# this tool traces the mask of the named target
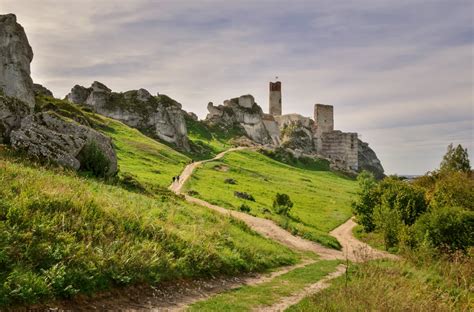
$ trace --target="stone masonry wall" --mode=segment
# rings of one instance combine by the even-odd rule
[[[329,158],[339,163],[348,170],[358,170],[358,140],[357,133],[347,133],[339,131],[329,131],[322,134],[321,140],[322,144],[320,154]]]

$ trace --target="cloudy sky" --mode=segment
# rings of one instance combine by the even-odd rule
[[[268,102],[268,82],[278,76],[282,82],[284,113],[299,113],[311,117],[314,103],[334,104],[336,129],[358,133],[377,153],[388,173],[421,174],[437,167],[450,141],[468,147],[473,162],[474,149],[473,30],[474,2],[470,0],[375,0],[339,1],[335,0],[281,1],[172,0],[168,1],[134,0],[125,1],[0,0],[0,13],[15,13],[19,22],[24,26],[35,55],[32,65],[32,78],[51,89],[57,97],[64,97],[75,83],[88,86],[96,79],[117,92],[143,87],[154,93],[165,93],[182,103],[184,108],[205,117],[207,102],[221,103],[224,99],[251,93],[267,112]]]

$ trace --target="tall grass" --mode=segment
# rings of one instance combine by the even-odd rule
[[[79,292],[90,293],[111,287],[141,282],[156,283],[175,278],[188,278],[224,274],[234,274],[247,271],[259,271],[286,264],[296,263],[297,256],[287,248],[258,236],[241,223],[198,206],[191,205],[170,193],[163,193],[157,196],[147,196],[89,179],[61,169],[49,169],[10,158],[5,152],[0,155],[0,306],[32,303],[47,299],[72,296]]]
[[[352,265],[346,276],[341,277],[334,281],[331,287],[317,294],[304,299],[298,304],[286,310],[291,312],[316,311],[404,311],[472,311],[474,299],[472,293],[474,270],[474,263],[471,257],[459,254],[450,258],[435,260],[429,256],[423,257],[419,253],[413,257],[417,259],[414,263],[411,256],[407,260],[397,261],[374,261]]]

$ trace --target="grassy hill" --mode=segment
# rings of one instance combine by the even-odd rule
[[[321,243],[327,246],[339,248],[338,242],[327,233],[348,219],[351,215],[351,201],[357,189],[357,182],[326,170],[321,171],[295,167],[275,160],[253,151],[240,151],[227,154],[223,159],[207,163],[194,173],[192,177],[185,186],[185,191],[192,193],[196,196],[217,205],[238,210],[244,204],[250,208],[250,214],[268,218],[297,234]],[[283,217],[272,212],[272,204],[276,193],[284,193],[289,195],[294,204],[290,218]],[[245,200],[234,196],[235,191],[252,195],[255,201]],[[226,183],[226,179],[234,180],[235,184]]]
[[[210,126],[202,121],[196,121],[189,117],[186,117],[186,122],[188,131],[188,135],[193,151],[190,155],[195,159],[209,159],[221,152],[233,146],[232,144],[232,140],[243,135],[244,135],[243,131],[237,127],[227,129],[223,129],[217,126]]]
[[[5,147],[0,147],[0,256],[0,306],[33,303],[39,301],[73,296],[77,293],[90,293],[112,287],[144,282],[153,284],[171,279],[239,273],[247,271],[260,271],[298,261],[299,256],[287,248],[259,236],[242,223],[195,205],[190,204],[165,189],[172,177],[180,172],[189,158],[170,148],[149,138],[119,122],[100,116],[64,101],[42,98],[42,109],[51,109],[91,124],[97,129],[110,135],[117,150],[120,178],[107,181],[94,179],[85,174],[48,166],[41,166],[12,152]],[[127,188],[132,184],[139,187]]]

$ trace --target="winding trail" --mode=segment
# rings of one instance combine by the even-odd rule
[[[282,267],[270,273],[253,273],[230,277],[218,277],[209,279],[179,280],[163,284],[156,288],[148,285],[134,286],[122,289],[116,289],[98,294],[91,298],[80,296],[71,301],[60,301],[50,304],[33,306],[41,310],[48,310],[52,308],[58,310],[89,311],[93,310],[122,311],[183,311],[192,304],[209,298],[220,293],[245,285],[256,285],[270,281],[276,277],[318,261],[307,259],[296,265]],[[203,200],[184,194],[185,199],[189,202],[206,207],[215,211],[243,221],[253,230],[263,236],[276,241],[292,249],[302,251],[310,251],[319,255],[320,259],[331,260],[349,260],[357,262],[380,258],[398,258],[395,256],[372,248],[366,244],[357,240],[351,233],[356,224],[352,218],[329,233],[341,243],[342,251],[327,248],[321,245],[294,235],[280,227],[270,220],[249,215],[242,212],[227,209],[209,203]],[[271,306],[257,307],[255,311],[282,311],[309,295],[316,293],[329,286],[329,281],[345,273],[346,269],[345,265],[339,265],[335,271],[327,275],[322,279],[287,297],[282,298]],[[185,167],[181,174],[180,179],[172,184],[169,189],[177,194],[181,194],[183,186],[197,168],[205,163],[223,158],[227,153],[252,148],[244,147],[237,147],[222,152],[212,159],[195,162]]]
[[[361,262],[374,259],[385,258],[389,258],[396,259],[397,257],[386,252],[376,250],[355,238],[352,233],[353,228],[357,225],[352,218],[329,233],[337,238],[342,247],[342,251],[331,249],[316,243],[294,235],[285,230],[270,220],[252,216],[242,212],[231,210],[218,206],[197,198],[184,194],[185,199],[189,202],[206,207],[213,210],[240,220],[246,223],[250,228],[263,236],[276,241],[288,247],[302,251],[312,251],[319,255],[321,259],[330,260],[349,260],[355,262]],[[285,298],[271,306],[267,307],[259,307],[257,311],[282,311],[309,295],[313,294],[329,286],[328,281],[344,274],[346,269],[345,265],[340,265],[335,272],[329,274],[321,280],[308,286],[303,290]],[[238,147],[229,149],[220,153],[211,159],[195,162],[186,166],[181,174],[180,179],[172,184],[169,189],[177,194],[182,194],[182,189],[187,180],[191,177],[195,169],[199,168],[202,164],[223,158],[227,153],[247,149],[247,147]],[[177,305],[171,310],[181,311],[191,304],[207,298],[213,294],[208,294],[199,297],[189,298],[185,303]],[[262,283],[269,280],[268,278],[257,279],[249,283],[244,283],[240,285],[253,285]],[[285,270],[285,273],[297,267],[297,265]],[[304,266],[315,261],[310,261],[301,266]],[[279,275],[284,274],[280,271],[275,274]]]

